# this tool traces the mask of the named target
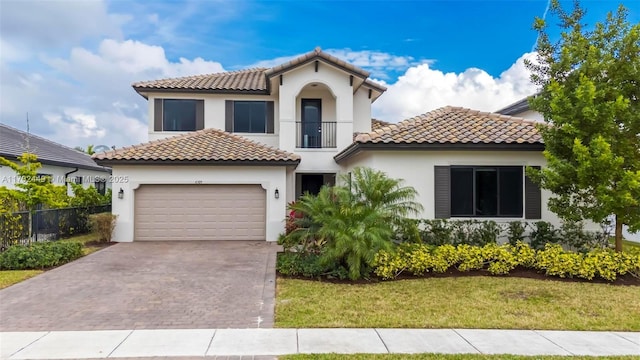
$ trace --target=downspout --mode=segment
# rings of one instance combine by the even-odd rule
[[[65,182],[65,186],[67,189],[67,193],[68,191],[68,183],[69,185],[68,176],[71,174],[75,173],[79,171],[79,168],[77,167],[76,166],[75,170],[71,171],[67,173],[65,173],[65,178],[64,176]]]

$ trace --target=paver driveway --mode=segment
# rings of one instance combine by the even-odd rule
[[[230,241],[201,241],[197,242],[139,242],[118,244],[0,291],[0,331],[128,329],[180,328],[243,328],[272,327],[275,289],[275,257],[277,245],[264,242]]]

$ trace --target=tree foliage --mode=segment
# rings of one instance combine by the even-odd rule
[[[76,146],[74,149],[81,152],[91,155],[95,154],[94,146],[93,144],[89,144],[86,149],[81,146]]]
[[[1,157],[0,158],[0,165],[10,167],[16,174],[15,189],[8,189],[4,188],[2,191],[3,197],[14,200],[28,211],[32,211],[41,205],[45,205],[51,208],[63,207],[68,205],[68,197],[66,191],[66,187],[52,184],[50,177],[44,176],[38,176],[38,171],[41,167],[41,163],[38,163],[36,154],[25,153],[18,158],[18,164]]]
[[[107,204],[111,202],[111,189],[107,189],[104,195],[100,194],[94,186],[85,187],[80,184],[75,184],[71,183],[72,190],[75,196],[69,198],[69,205],[73,207],[87,207],[94,206],[103,205]]]
[[[626,224],[632,230],[640,230],[640,102],[640,24],[630,24],[627,20],[627,10],[621,5],[615,13],[609,13],[604,23],[597,23],[590,31],[583,22],[585,11],[576,3],[572,12],[567,12],[554,0],[549,10],[560,19],[561,34],[558,42],[552,42],[548,34],[548,23],[542,19],[537,18],[533,26],[539,33],[537,48],[538,55],[537,62],[527,62],[527,66],[532,72],[532,81],[540,86],[540,93],[530,100],[531,108],[541,113],[550,125],[540,127],[546,150],[547,167],[539,172],[529,168],[529,174],[545,188],[554,193],[549,202],[549,208],[563,218],[569,220],[588,219],[603,223],[612,213],[616,219],[616,248],[621,249],[622,225]]]

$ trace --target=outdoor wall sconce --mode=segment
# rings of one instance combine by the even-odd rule
[[[280,193],[279,195],[279,190],[276,188],[274,193],[275,199],[279,199]]]
[[[124,192],[122,188],[121,187],[118,193],[118,197],[119,199],[123,199],[124,195]]]

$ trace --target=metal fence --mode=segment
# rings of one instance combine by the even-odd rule
[[[111,212],[111,205],[104,205],[102,206],[65,208],[57,209],[37,210],[33,212],[32,225],[32,237],[33,241],[42,241],[55,240],[89,232],[89,215],[104,212]],[[0,251],[6,250],[9,246],[19,244],[25,244],[29,242],[29,212],[17,212],[10,215],[0,215],[0,236],[2,237],[0,247]]]

